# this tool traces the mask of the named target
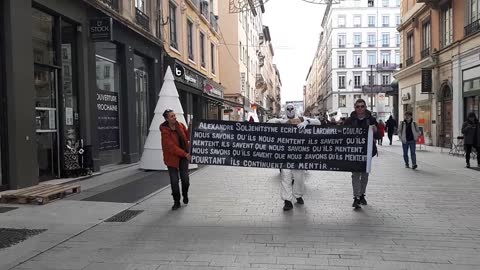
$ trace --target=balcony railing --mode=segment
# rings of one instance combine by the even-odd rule
[[[355,64],[354,67],[357,68],[361,68],[361,64]]]
[[[427,48],[421,51],[421,55],[422,59],[426,58],[426,57],[430,56],[430,48]]]
[[[400,67],[399,66],[399,65],[395,63],[380,63],[378,64],[377,65],[377,69],[380,70],[395,70]]]
[[[475,33],[480,32],[480,20],[476,20],[478,21],[475,21],[465,27],[465,36],[469,36]]]
[[[112,9],[118,12],[119,10],[119,0],[98,0],[98,1]]]
[[[339,68],[345,68],[345,64],[339,64]]]
[[[210,22],[211,26],[215,29],[216,32],[218,32],[218,16],[214,15],[211,11],[210,16]]]
[[[362,92],[367,93],[386,93],[390,92],[394,90],[390,85],[371,85],[373,86],[367,85],[363,85],[362,88]]]
[[[384,43],[383,42],[382,47],[389,47],[391,45],[389,44]]]
[[[137,8],[135,9],[136,13],[136,22],[146,30],[149,31],[149,17],[143,12]]]
[[[345,44],[339,44],[339,48],[345,48]]]
[[[414,57],[411,57],[406,60],[406,65],[407,67],[413,64],[414,60]]]

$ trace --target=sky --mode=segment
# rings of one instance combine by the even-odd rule
[[[263,15],[263,24],[269,27],[270,32],[275,54],[273,60],[279,70],[282,83],[281,99],[283,105],[286,101],[299,100],[303,100],[303,90],[308,72],[314,57],[318,43],[321,30],[321,23],[324,13],[325,5],[307,3],[301,0],[264,0],[265,4],[265,12]]]

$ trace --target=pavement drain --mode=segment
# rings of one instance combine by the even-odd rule
[[[0,249],[9,247],[19,243],[26,240],[28,238],[39,234],[47,230],[45,229],[20,229],[4,228],[0,228]]]
[[[14,210],[19,208],[17,207],[0,207],[0,213],[4,213]]]
[[[106,220],[104,221],[107,222],[125,222],[133,218],[143,212],[143,210],[125,210],[113,216]]]

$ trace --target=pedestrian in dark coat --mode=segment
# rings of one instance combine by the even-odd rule
[[[476,149],[478,166],[480,167],[480,161],[478,155],[480,147],[480,126],[479,121],[477,117],[473,111],[468,114],[467,121],[463,122],[462,128],[462,132],[464,136],[464,143],[466,162],[467,163],[466,167],[470,169],[470,158],[473,147]]]
[[[362,99],[358,99],[355,103],[355,111],[352,112],[349,118],[344,121],[344,125],[356,127],[368,128],[373,125],[374,139],[376,136],[378,125],[376,119],[372,116],[371,112],[366,109],[366,102]],[[352,184],[354,200],[352,206],[356,209],[361,208],[360,204],[361,205],[367,205],[367,202],[365,198],[366,188],[367,187],[369,174],[366,172],[352,172]],[[376,156],[377,150],[376,145],[374,140],[372,151],[372,156]]]
[[[397,123],[393,118],[391,115],[388,120],[386,122],[386,130],[388,134],[389,142],[390,140],[390,145],[392,145],[392,141],[394,132],[395,132],[395,128],[397,127]]]

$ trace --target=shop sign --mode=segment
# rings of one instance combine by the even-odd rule
[[[113,22],[111,17],[103,17],[101,18],[96,18],[90,19],[89,31],[91,39],[94,41],[111,41],[113,32],[112,30]]]
[[[119,124],[118,93],[109,91],[97,90],[97,96],[96,100],[97,106],[97,137],[99,141],[99,150],[103,151],[106,150],[119,149],[120,147]]]
[[[408,87],[401,90],[401,96],[402,104],[408,104],[412,103],[412,96],[411,91],[412,93],[412,87]]]
[[[241,80],[240,78],[241,84],[241,94],[244,95],[247,93],[245,91],[246,87],[246,74],[247,73],[243,72],[241,74]]]
[[[197,89],[203,89],[203,82],[202,77],[193,71],[179,63],[175,63],[174,66],[174,70],[175,80],[184,83],[193,87]]]
[[[223,91],[217,88],[213,85],[207,82],[205,82],[204,91],[206,94],[214,96],[221,98],[223,98]]]

